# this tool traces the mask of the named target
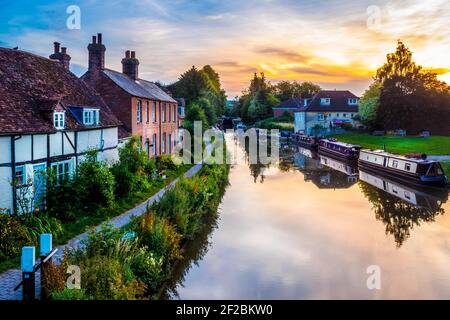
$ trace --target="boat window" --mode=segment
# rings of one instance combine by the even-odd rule
[[[404,194],[406,199],[410,200],[411,198],[410,193],[407,191],[405,191]]]
[[[394,168],[398,168],[398,161],[394,160],[392,164],[393,169]]]
[[[396,186],[393,186],[392,189],[393,193],[398,194],[398,191]]]
[[[410,163],[406,163],[405,166],[405,170],[410,171],[411,169],[411,164]]]

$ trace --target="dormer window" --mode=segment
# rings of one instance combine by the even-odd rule
[[[97,109],[84,109],[83,112],[83,124],[86,125],[98,125],[99,123],[99,110]]]
[[[310,100],[311,99],[304,99],[304,106],[306,107],[308,104]]]
[[[321,98],[320,103],[320,105],[325,106],[329,106],[331,102],[331,99],[329,98]]]
[[[356,98],[349,98],[348,101],[348,105],[357,105],[358,103],[358,99]]]
[[[54,123],[54,127],[57,129],[64,129],[65,125],[65,113],[63,112],[54,112],[54,118],[53,116]]]

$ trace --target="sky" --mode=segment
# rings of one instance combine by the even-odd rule
[[[209,63],[220,75],[221,81],[230,99],[240,94],[247,87],[254,72],[263,72],[273,84],[283,80],[311,81],[319,84],[325,89],[348,89],[360,96],[371,82],[376,70],[386,60],[386,54],[395,50],[397,40],[401,39],[413,52],[414,59],[426,69],[438,73],[440,79],[450,83],[450,0],[347,0],[318,0],[314,1],[276,0],[112,0],[104,1],[90,0],[48,1],[17,0],[13,1],[3,1],[0,13],[0,46],[15,47],[44,56],[51,54],[54,40],[67,47],[71,58],[71,71],[81,76],[87,69],[87,46],[93,36],[101,31],[106,48],[106,67],[121,71],[121,59],[126,50],[134,50],[140,62],[140,77],[148,80],[169,83],[176,81],[180,74],[194,65],[200,67]],[[72,12],[66,13],[70,5],[77,5],[80,10],[79,29],[68,29],[67,20],[72,23]]]

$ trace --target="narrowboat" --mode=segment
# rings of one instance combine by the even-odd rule
[[[448,183],[448,179],[445,175],[443,168],[438,161],[427,160],[425,156],[421,158],[410,158],[403,156],[388,153],[382,150],[373,151],[364,149],[360,152],[358,164],[360,168],[371,170],[381,174],[384,174],[396,179],[419,185],[434,187],[445,187]]]
[[[338,141],[335,139],[321,139],[319,142],[319,153],[340,158],[347,160],[351,160],[358,161],[359,153],[362,148],[361,146],[357,145],[350,144]]]
[[[293,134],[291,137],[293,142],[298,145],[312,150],[317,150],[318,146],[318,138],[313,136],[309,136],[301,134]]]
[[[358,176],[359,174],[358,169],[356,163],[353,163],[345,161],[341,161],[322,155],[320,155],[320,162],[322,165],[343,173],[347,175],[348,177],[352,177],[356,179],[356,181],[358,180]]]

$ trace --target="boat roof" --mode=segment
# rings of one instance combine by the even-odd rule
[[[360,152],[365,152],[389,157],[404,160],[421,164],[426,164],[440,162],[435,160],[423,159],[411,158],[404,156],[390,153],[383,150],[374,150],[364,149]]]
[[[335,140],[325,139],[321,139],[324,141],[345,147],[352,148],[352,147],[355,148],[361,148],[361,146],[347,143]]]

